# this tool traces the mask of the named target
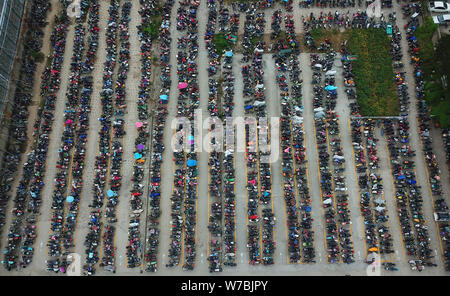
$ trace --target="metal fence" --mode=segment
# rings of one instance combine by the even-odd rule
[[[7,100],[8,88],[16,52],[23,12],[26,0],[0,0],[0,119],[2,119],[5,105]]]

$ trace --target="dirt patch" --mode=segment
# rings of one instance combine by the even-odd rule
[[[317,30],[311,30],[311,34],[315,41],[317,48],[322,43],[328,38],[331,43],[332,47],[335,51],[339,51],[341,45],[344,41],[349,39],[351,33],[348,29],[347,31],[338,29],[328,30],[319,29]],[[319,51],[316,49],[311,49],[304,45],[304,41],[305,35],[303,32],[301,35],[301,48],[302,52],[318,53]]]

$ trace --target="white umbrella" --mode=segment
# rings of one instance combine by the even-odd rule
[[[386,201],[380,198],[378,198],[374,200],[375,203],[380,204],[385,204]]]
[[[325,200],[324,199],[323,204],[331,204],[332,201],[331,198],[329,198]]]
[[[375,208],[376,211],[381,212],[385,210],[385,207],[381,207],[379,206]]]
[[[326,116],[324,112],[322,111],[315,113],[315,117],[318,118],[322,118]]]
[[[299,124],[303,123],[303,117],[295,116],[293,118],[293,123],[295,124]]]

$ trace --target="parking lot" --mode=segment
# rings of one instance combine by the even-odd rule
[[[393,7],[381,8],[385,17],[394,12],[399,34],[394,40],[403,66],[394,77],[400,102],[411,101],[404,116],[360,118],[355,100],[346,90],[358,91],[358,85],[348,85],[352,67],[343,52],[315,51],[304,46],[305,27],[302,19],[322,14],[348,15],[353,22],[366,7],[304,8],[295,0],[290,12],[280,0],[270,8],[241,11],[221,1],[91,0],[84,18],[67,20],[63,56],[59,66],[53,61],[49,69],[59,71],[59,86],[50,89],[54,92],[53,118],[46,147],[33,145],[33,124],[41,116],[37,114],[38,104],[29,108],[28,145],[14,177],[0,243],[3,254],[0,275],[64,275],[68,268],[66,258],[69,253],[79,254],[80,274],[99,275],[187,275],[280,275],[367,275],[370,258],[377,255],[377,262],[395,264],[396,272],[379,265],[381,275],[446,275],[445,234],[435,221],[436,201],[449,203],[450,185],[441,132],[430,126],[431,137],[426,136],[416,103],[415,74],[407,31],[409,17],[403,17],[402,2],[393,1]],[[194,112],[203,117],[231,118],[275,118],[280,127],[256,128],[254,139],[249,129],[235,130],[236,147],[225,146],[222,152],[172,150],[173,138],[177,133],[192,147],[211,141],[208,132],[215,128],[202,122],[202,134],[196,131],[192,137],[174,121],[183,116],[194,130]],[[65,13],[65,8],[58,0],[52,0],[42,41],[44,55],[59,55],[51,41],[55,16]],[[27,177],[27,156],[39,146],[46,155],[42,169]],[[26,206],[36,189],[41,199],[35,214],[24,210],[23,216],[17,216],[18,198],[23,188]],[[237,44],[218,55],[211,35],[220,34],[238,36]],[[41,102],[41,86],[48,83],[42,74],[45,67],[40,64],[35,73],[33,101]],[[290,42],[283,48],[261,42],[280,31]],[[160,26],[159,39],[152,39],[140,29],[155,22]],[[441,182],[437,185],[428,158],[434,152]],[[259,151],[264,142],[277,145],[272,154]],[[332,29],[348,30],[334,23]],[[245,151],[239,151],[239,143],[245,143]],[[89,59],[93,68],[84,71]],[[424,153],[424,140],[430,149]],[[36,134],[40,136],[45,132],[42,127]],[[405,224],[411,228],[405,236]],[[412,253],[408,242],[417,249]],[[34,177],[42,175],[42,183]]]

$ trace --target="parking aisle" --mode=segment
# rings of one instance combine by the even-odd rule
[[[442,196],[443,198],[447,197],[447,205],[450,201],[448,197],[450,197],[450,182],[447,181],[450,179],[446,156],[445,150],[444,149],[445,145],[442,136],[442,129],[433,127],[430,131],[430,134],[433,140],[433,151],[435,155],[440,168],[441,184],[443,192]]]
[[[308,159],[308,171],[310,191],[313,222],[314,236],[314,244],[316,251],[316,262],[320,264],[327,264],[326,244],[324,235],[323,210],[321,203],[320,182],[318,174],[318,154],[315,140],[313,104],[312,103],[313,93],[311,81],[312,79],[312,73],[310,65],[309,53],[300,53],[300,66],[302,70],[303,88],[303,100],[304,110],[303,114],[304,118],[305,144]]]
[[[345,173],[347,181],[349,207],[351,212],[351,228],[352,232],[355,256],[355,261],[364,261],[366,258],[363,244],[364,236],[362,232],[362,228],[360,216],[358,191],[357,189],[358,183],[352,152],[352,145],[351,130],[349,129],[348,120],[350,114],[348,106],[348,101],[344,89],[344,78],[342,74],[343,69],[340,55],[338,55],[335,62],[335,69],[339,72],[336,76],[337,95],[337,104],[335,109],[340,118],[339,123],[340,132],[342,139],[341,144],[345,160]]]
[[[276,244],[276,248],[274,256],[276,265],[284,265],[288,263],[288,257],[289,259],[286,232],[287,234],[286,216],[284,203],[283,184],[281,173],[282,170],[281,165],[281,152],[279,147],[280,139],[278,135],[272,134],[273,130],[271,128],[271,159],[275,161],[271,163],[273,211],[277,220],[275,224],[274,236],[274,240]],[[264,76],[264,81],[266,86],[267,108],[268,121],[275,117],[278,120],[280,116],[280,99],[276,76],[276,66],[271,54],[263,54]],[[279,135],[280,131],[277,132]]]
[[[240,144],[244,142],[244,139],[240,138],[236,127],[235,129],[235,170],[236,174],[235,179],[236,205],[236,219],[237,223],[236,228],[236,242],[237,268],[241,269],[244,266],[248,266],[247,246],[247,215],[246,211],[247,207],[246,183],[245,152],[239,151],[238,149]],[[233,112],[233,118],[239,118],[243,119],[244,115],[243,84],[243,79],[241,71],[242,69],[242,65],[239,61],[243,58],[242,54],[236,54],[233,60],[233,73],[235,77],[235,106]],[[241,22],[243,23],[242,18],[241,14]],[[243,132],[241,129],[241,135]]]

